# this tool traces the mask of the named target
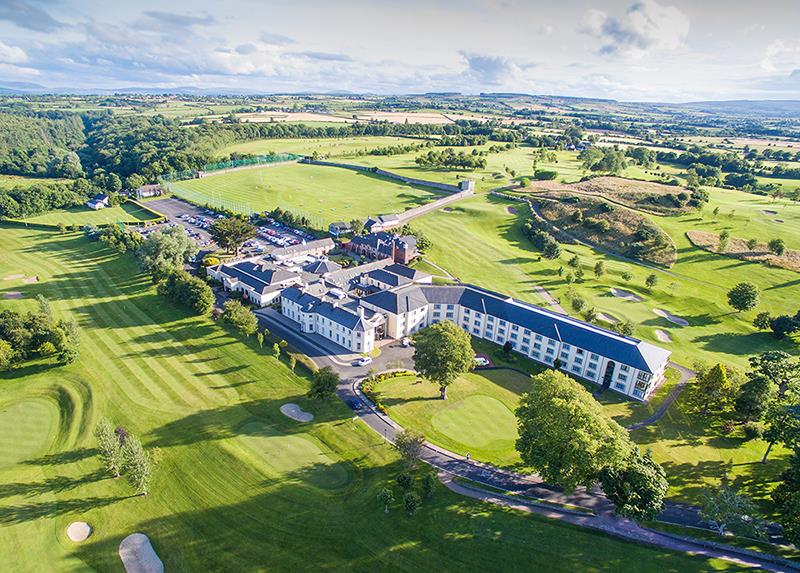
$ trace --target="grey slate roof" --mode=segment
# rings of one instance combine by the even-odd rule
[[[322,316],[353,331],[364,331],[369,327],[364,318],[340,305],[325,300],[308,292],[304,292],[302,288],[298,286],[292,286],[287,288],[282,292],[281,296],[300,305],[302,311],[307,313],[312,312]]]
[[[270,255],[277,258],[282,257],[290,257],[295,256],[321,248],[332,248],[336,245],[331,238],[327,237],[325,238],[289,246],[278,248],[272,251]]]
[[[376,269],[365,274],[367,276],[375,280],[393,287],[401,286],[413,282],[409,278],[390,272],[385,269]]]
[[[457,286],[411,285],[393,291],[384,291],[364,297],[363,301],[394,314],[400,314],[431,304],[458,304],[475,312],[486,313],[552,339],[560,339],[564,342],[652,374],[668,358],[671,352],[643,341],[630,337],[533,305],[471,285]]]
[[[266,268],[262,265],[258,263],[250,261],[244,261],[231,265],[220,265],[220,272],[228,276],[233,277],[246,284],[261,294],[270,290],[270,287],[298,277],[296,273],[283,269]]]
[[[404,265],[398,264],[392,264],[385,268],[386,271],[392,273],[402,276],[415,281],[430,277],[431,275]]]
[[[342,269],[342,266],[333,261],[327,260],[319,260],[306,265],[303,269],[304,271],[315,274],[322,275],[338,271]]]

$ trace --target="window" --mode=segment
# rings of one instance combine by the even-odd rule
[[[542,340],[542,336],[538,334],[535,335],[535,339],[536,341],[540,341]]]
[[[627,386],[623,383],[618,382],[618,383],[615,384],[615,388],[619,390],[623,390],[624,391],[626,387]]]
[[[528,329],[524,329],[523,334],[526,335],[530,335],[531,333],[532,332]]]
[[[563,360],[568,360],[569,356],[569,353],[567,352],[561,352],[560,354],[560,358]]]
[[[568,344],[564,343],[562,347],[563,350],[565,351],[569,351],[571,348],[572,347]]]
[[[505,320],[500,320],[499,323],[500,326],[506,326],[506,324],[507,324]]]
[[[634,390],[633,395],[637,398],[644,398],[644,391],[640,390]]]
[[[547,341],[547,345],[551,347],[555,347],[556,345],[555,340],[550,339]]]
[[[475,335],[479,335],[480,334],[480,330],[477,328],[473,328],[473,332]]]
[[[540,343],[536,342],[535,342],[533,346],[535,349],[540,350],[541,350],[542,347]]]
[[[470,309],[464,309],[464,315],[470,315],[471,312]]]
[[[532,355],[535,359],[540,359],[541,353],[537,351],[534,351]]]
[[[592,362],[590,362],[587,367],[590,370],[594,370],[597,368],[597,364]]]
[[[493,323],[495,320],[494,316],[488,316],[487,321],[491,323]]]
[[[528,343],[530,342],[530,338],[528,337],[523,337],[522,342],[527,344]]]
[[[551,348],[548,347],[546,351],[546,354],[549,355],[553,355],[555,351],[553,350],[555,349]]]
[[[446,308],[451,311],[454,310],[454,305],[452,304],[448,304]]]
[[[480,326],[480,321],[479,319],[475,319],[473,322],[474,325],[476,326]]]
[[[522,345],[521,347],[521,351],[526,354],[529,352],[529,346],[525,345]]]
[[[581,369],[579,368],[581,367],[577,366],[578,365],[572,367],[572,371],[576,373],[579,373]]]
[[[642,381],[648,381],[650,380],[652,376],[648,373],[641,371],[638,374],[637,378]]]
[[[441,308],[441,305],[437,303],[435,304],[434,305],[434,309],[437,310]]]
[[[446,314],[446,318],[449,319],[453,319],[454,317],[454,313],[452,312],[447,312]]]
[[[515,340],[517,340],[518,336],[516,333],[511,333],[510,335],[510,339]]]
[[[583,363],[583,359],[579,357],[577,357],[574,359],[574,363],[578,365],[582,364]]]
[[[576,352],[577,355],[580,356],[584,355],[584,350],[582,349],[577,349]]]
[[[500,335],[504,335],[505,333],[506,332],[504,328],[499,328],[498,330],[498,334]]]
[[[629,366],[623,364],[623,365],[620,366],[620,371],[623,372],[629,372],[630,369]]]
[[[514,324],[511,327],[511,331],[518,331],[519,329],[518,325]]]
[[[621,374],[618,376],[618,380],[619,380],[622,382],[627,382],[627,375]]]
[[[590,359],[593,360],[598,360],[599,356],[597,354],[593,353],[590,355]]]

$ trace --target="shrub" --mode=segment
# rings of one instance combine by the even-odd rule
[[[587,303],[583,298],[578,296],[573,299],[571,304],[573,309],[577,312],[582,312],[586,307]]]
[[[726,420],[724,424],[722,426],[721,431],[724,435],[728,435],[732,433],[734,431],[735,427],[735,423],[731,420]]]
[[[421,504],[421,500],[419,495],[412,491],[410,491],[405,494],[404,499],[404,504],[406,511],[409,515],[414,515],[419,508]]]
[[[533,177],[537,180],[554,180],[558,177],[558,172],[550,170],[536,170]]]
[[[763,429],[760,425],[756,423],[751,421],[744,424],[743,427],[743,432],[746,439],[749,440],[760,439],[763,435]]]
[[[413,478],[408,472],[403,472],[398,475],[396,479],[397,483],[403,490],[408,491],[412,488],[413,484]]]

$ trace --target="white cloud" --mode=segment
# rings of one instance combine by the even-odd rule
[[[1,41],[0,42],[0,63],[15,64],[25,63],[28,59],[27,53],[22,48],[8,45]]]
[[[512,80],[518,76],[521,70],[519,66],[508,59],[503,57],[477,54],[461,51],[460,53],[467,63],[466,75],[480,86],[483,85],[493,86],[500,85]]]
[[[641,57],[655,51],[674,50],[683,46],[690,27],[690,18],[676,7],[662,5],[653,0],[638,0],[629,7],[622,16],[616,17],[599,10],[589,10],[585,15],[581,31],[602,41],[599,53],[606,55],[619,54],[635,57]]]
[[[800,40],[790,40],[776,39],[767,46],[764,57],[761,62],[761,67],[764,71],[772,73],[786,72],[787,73],[800,67]]]

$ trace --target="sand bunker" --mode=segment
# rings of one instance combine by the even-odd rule
[[[15,291],[10,291],[3,294],[3,297],[7,299],[18,299],[23,298],[23,294],[21,292]]]
[[[677,325],[682,326],[688,326],[689,322],[682,318],[674,315],[665,310],[661,309],[654,309],[653,312],[657,315],[662,317],[666,319],[670,322]]]
[[[119,546],[119,555],[127,573],[164,573],[164,568],[163,563],[154,551],[149,539],[146,535],[139,533],[135,533],[123,539]]]
[[[23,282],[27,284],[31,284],[36,283],[39,281],[38,276],[33,276],[31,277],[27,277],[23,279]]]
[[[777,211],[771,210],[762,210],[762,213],[766,215],[777,215],[778,213]]]
[[[659,341],[667,343],[669,343],[672,341],[670,335],[665,331],[659,329],[655,329],[655,334]]]
[[[773,219],[773,222],[776,223],[784,223],[784,220],[780,219]]]
[[[67,535],[70,540],[74,542],[81,542],[86,540],[91,534],[92,530],[88,523],[79,521],[80,522],[74,522],[69,525],[67,529]]]
[[[280,411],[286,416],[299,422],[308,422],[312,421],[314,417],[313,414],[304,411],[296,404],[292,403],[288,403],[280,406]]]
[[[15,280],[20,279],[25,277],[25,275],[23,274],[15,274],[13,275],[9,275],[4,277],[4,280]]]
[[[643,298],[629,291],[623,290],[624,289],[611,288],[611,292],[613,296],[625,299],[634,302],[642,302]]]
[[[620,321],[616,318],[610,315],[601,312],[597,314],[597,318],[605,322],[615,324],[619,322]]]
[[[443,210],[445,212],[452,212],[453,210],[452,208],[448,207],[444,207]]]
[[[509,206],[507,209],[508,213],[513,214],[517,214],[517,210],[515,207]]]

